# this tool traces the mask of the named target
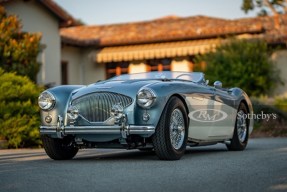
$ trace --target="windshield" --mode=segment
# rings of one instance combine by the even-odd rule
[[[117,76],[110,79],[109,80],[113,81],[117,81],[117,80],[121,81],[128,80],[136,80],[155,79],[163,80],[165,79],[169,80],[173,79],[172,80],[178,79],[176,80],[183,80],[195,82],[203,82],[204,80],[204,74],[200,72],[177,72],[167,71],[163,71],[161,72],[148,72],[144,73],[128,74]]]

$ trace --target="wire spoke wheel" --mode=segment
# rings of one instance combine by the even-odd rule
[[[184,154],[186,148],[188,131],[188,122],[186,109],[182,101],[177,97],[174,96],[169,99],[163,111],[155,133],[152,139],[155,152],[160,159],[165,160],[177,160],[181,158]]]
[[[247,126],[246,117],[244,111],[240,110],[237,114],[237,126],[236,124],[237,130],[238,138],[240,142],[244,142],[246,138],[247,132]]]
[[[170,135],[171,143],[174,149],[180,149],[184,141],[185,134],[184,119],[182,112],[178,109],[176,109],[172,112],[171,116],[170,127]]]

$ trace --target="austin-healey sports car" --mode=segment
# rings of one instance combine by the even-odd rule
[[[81,148],[114,148],[137,149],[141,151],[154,151],[160,160],[179,160],[184,154],[187,146],[198,146],[222,143],[226,145],[228,150],[245,150],[249,136],[253,128],[253,120],[248,117],[253,115],[253,111],[251,101],[245,92],[239,88],[223,88],[221,81],[217,81],[210,87],[202,72],[179,72],[163,71],[121,75],[110,79],[85,86],[76,86],[68,85],[51,88],[41,93],[38,100],[41,111],[41,122],[40,131],[44,148],[48,156],[55,160],[72,159]]]

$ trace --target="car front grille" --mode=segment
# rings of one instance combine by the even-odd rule
[[[115,93],[107,92],[96,92],[81,97],[76,99],[72,101],[72,106],[75,106],[79,111],[80,115],[84,117],[86,119],[91,122],[103,122],[109,118],[110,117],[110,113],[112,106],[116,104],[120,104],[124,108],[128,106],[132,103],[132,99],[130,97],[123,95]]]

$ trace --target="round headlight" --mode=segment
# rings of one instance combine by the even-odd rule
[[[43,110],[49,110],[53,109],[54,105],[55,107],[56,100],[54,96],[49,92],[47,91],[43,91],[45,92],[41,93],[38,99],[38,103],[39,107]]]
[[[144,108],[148,108],[152,106],[154,103],[156,99],[156,96],[154,92],[155,91],[151,91],[153,90],[146,88],[144,88],[140,90],[137,94],[137,104],[142,107]]]

